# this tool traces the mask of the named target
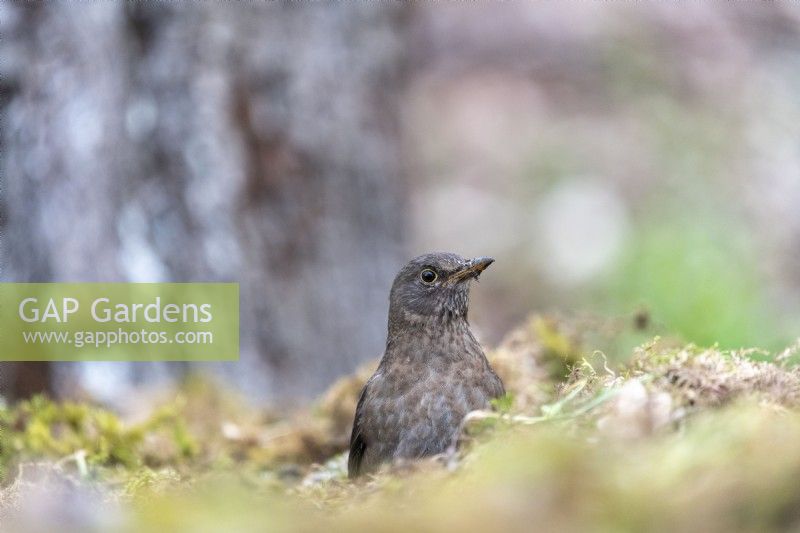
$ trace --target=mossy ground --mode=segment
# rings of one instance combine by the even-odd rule
[[[372,364],[335,384],[312,408],[283,416],[257,410],[204,380],[189,379],[145,420],[133,424],[102,408],[84,403],[55,403],[42,397],[0,408],[2,488],[0,492],[0,525],[5,530],[145,531],[383,530],[658,531],[796,530],[800,525],[800,372],[793,362],[800,345],[776,354],[695,347],[655,338],[612,364],[606,354],[587,348],[585,324],[534,316],[488,355],[511,393],[490,411],[471,414],[466,423],[458,455],[397,466],[359,483],[347,482],[345,450],[358,391],[372,370]]]

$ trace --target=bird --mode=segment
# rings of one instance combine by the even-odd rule
[[[503,383],[491,367],[468,322],[469,285],[495,260],[487,256],[468,260],[454,253],[439,252],[422,255],[413,259],[400,270],[393,282],[389,297],[388,332],[385,351],[376,370],[361,391],[355,413],[348,460],[348,478],[353,479],[378,470],[383,464],[418,459],[445,453],[454,445],[460,433],[463,419],[469,412],[490,407],[491,400],[505,395]]]

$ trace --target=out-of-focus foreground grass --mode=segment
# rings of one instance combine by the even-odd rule
[[[698,531],[783,530],[800,528],[800,411],[800,372],[792,362],[800,345],[774,354],[699,348],[657,338],[635,350],[624,365],[608,365],[605,355],[586,347],[586,330],[603,323],[534,316],[488,355],[512,394],[489,411],[469,415],[458,454],[397,467],[355,484],[347,481],[345,448],[358,390],[372,369],[368,367],[334,385],[312,410],[277,414],[250,409],[227,392],[202,381],[188,380],[177,394],[139,422],[124,421],[101,408],[81,403],[55,403],[42,398],[1,408],[3,486],[0,493],[0,524],[4,531],[109,531],[418,530],[630,530],[694,530]]]

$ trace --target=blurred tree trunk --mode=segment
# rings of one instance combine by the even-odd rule
[[[228,377],[246,393],[259,399],[310,396],[363,360],[380,355],[384,341],[388,286],[402,258],[404,191],[399,150],[398,95],[403,83],[403,16],[398,6],[383,4],[297,4],[162,3],[6,4],[3,8],[3,191],[4,280],[18,281],[240,281],[242,363],[197,365]],[[183,367],[146,364],[97,365],[58,363],[50,386],[71,395],[73,386],[96,389],[111,401],[131,386],[180,373]],[[42,367],[6,366],[0,374],[41,373]]]

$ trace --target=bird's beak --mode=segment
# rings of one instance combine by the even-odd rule
[[[471,279],[477,279],[482,272],[495,261],[490,257],[480,257],[471,260],[461,269],[451,275],[448,281],[453,284]]]

